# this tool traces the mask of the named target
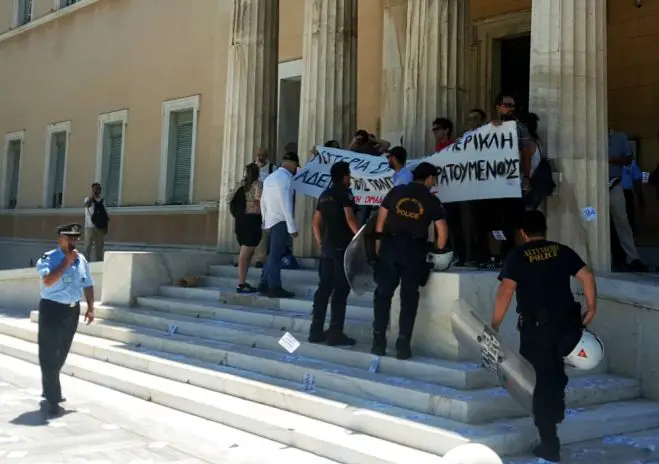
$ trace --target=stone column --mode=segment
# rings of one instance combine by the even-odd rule
[[[445,117],[451,120],[457,129],[463,125],[465,90],[466,41],[465,26],[467,6],[465,0],[409,0],[407,8],[407,33],[404,78],[404,143],[411,157],[419,157],[431,152],[434,147],[431,131],[431,123],[437,117]]]
[[[267,148],[273,156],[276,150],[277,126],[278,52],[279,22],[279,0],[234,0],[232,29],[229,42],[224,128],[221,175],[219,179],[221,184],[218,223],[218,250],[225,252],[236,251],[238,246],[234,234],[234,220],[228,209],[229,197],[242,177],[245,165],[253,161],[256,150],[261,147]]]
[[[407,19],[407,0],[385,0],[383,4],[384,13],[383,36],[383,65],[381,81],[382,85],[381,110],[381,127],[380,136],[394,145],[400,144],[403,135],[404,69],[405,63]]]
[[[610,271],[610,251],[608,185],[608,140],[606,34],[606,2],[599,0],[534,0],[532,7],[530,109],[539,115],[543,127],[546,152],[554,161],[562,176],[557,195],[549,199],[547,207],[550,238],[573,247],[597,271],[606,272]],[[595,207],[598,219],[587,223],[582,217],[585,207]]]
[[[306,162],[310,148],[331,139],[336,139],[344,146],[348,145],[356,129],[356,104],[357,0],[305,0],[303,50],[304,69],[302,78],[300,112],[299,151],[302,165]],[[311,227],[311,219],[314,211],[315,199],[297,194],[296,203],[296,220],[300,235],[294,242],[294,249],[296,256],[307,257],[316,255],[317,251]]]

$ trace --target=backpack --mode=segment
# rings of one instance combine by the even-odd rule
[[[109,222],[109,217],[105,207],[102,198],[101,200],[93,202],[94,208],[91,218],[92,223],[96,229],[107,230]]]
[[[237,219],[245,214],[246,204],[246,192],[244,186],[240,186],[235,192],[230,202],[229,207],[230,214],[236,219]]]

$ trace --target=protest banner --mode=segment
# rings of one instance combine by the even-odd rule
[[[445,203],[452,202],[500,198],[516,198],[521,196],[520,168],[516,122],[507,122],[498,126],[489,124],[469,133],[463,138],[439,152],[422,158],[409,161],[406,166],[411,170],[422,161],[429,162],[439,168],[437,195]],[[357,205],[378,205],[393,186],[393,171],[389,166],[386,157],[361,154],[350,151],[317,146],[317,154],[294,176],[293,187],[297,192],[317,198],[331,184],[330,171],[332,165],[339,161],[349,162],[351,169],[351,186]]]

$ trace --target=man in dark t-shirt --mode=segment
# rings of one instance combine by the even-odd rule
[[[536,383],[533,394],[533,417],[542,442],[533,451],[536,456],[551,462],[560,462],[560,444],[555,427],[564,419],[565,402],[564,397],[568,379],[565,373],[563,358],[569,354],[581,338],[584,326],[588,326],[596,314],[596,286],[594,277],[578,254],[570,248],[562,244],[546,240],[546,219],[542,212],[536,210],[523,213],[521,217],[520,232],[525,244],[509,252],[499,276],[500,283],[491,324],[496,331],[503,321],[515,292],[517,297],[518,327],[520,334],[520,354],[532,364],[536,373]],[[586,313],[582,316],[581,305],[575,302],[571,289],[570,278],[575,276],[583,286],[587,307]]]
[[[411,355],[411,339],[419,301],[419,287],[425,284],[429,277],[430,269],[426,256],[431,249],[428,239],[429,225],[434,224],[436,232],[436,248],[441,250],[445,247],[448,235],[444,209],[440,201],[430,190],[435,183],[438,172],[437,167],[423,161],[413,170],[413,183],[395,187],[386,195],[379,209],[375,229],[377,235],[376,250],[379,256],[375,274],[376,286],[374,301],[374,313],[372,354],[383,357],[386,353],[386,332],[389,322],[392,296],[400,283],[401,288],[400,293],[401,305],[399,321],[399,335],[396,345],[397,359],[409,359]]]
[[[314,296],[312,320],[308,341],[312,343],[327,342],[329,346],[354,345],[356,341],[343,333],[348,295],[351,290],[344,271],[344,255],[347,247],[359,228],[355,215],[355,205],[350,186],[350,167],[347,162],[341,161],[332,165],[330,173],[333,184],[320,195],[312,221],[314,236],[321,249],[321,255],[319,271],[320,281]],[[331,298],[331,314],[329,330],[325,333],[324,326],[330,296]]]

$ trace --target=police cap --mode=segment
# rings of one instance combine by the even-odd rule
[[[437,167],[427,162],[422,162],[414,169],[413,174],[413,180],[423,180],[429,177],[435,177],[439,175],[439,171]]]
[[[63,225],[57,227],[57,231],[58,235],[73,237],[80,237],[81,235],[82,225],[75,223]]]

